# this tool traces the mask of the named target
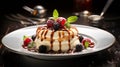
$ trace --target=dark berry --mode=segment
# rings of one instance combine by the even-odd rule
[[[47,22],[47,27],[49,28],[53,27],[54,20],[53,19],[49,19]]]
[[[60,26],[61,25],[57,22],[54,22],[53,27],[55,31],[59,30]]]
[[[36,36],[37,35],[32,35],[32,37],[31,37],[33,41],[35,40]]]
[[[79,52],[83,50],[83,46],[81,44],[77,44],[79,45],[76,45],[75,50],[75,52]]]
[[[38,48],[39,53],[46,53],[47,51],[47,46],[43,45],[39,46],[39,50]]]
[[[79,40],[81,43],[84,38],[82,35],[79,35]]]

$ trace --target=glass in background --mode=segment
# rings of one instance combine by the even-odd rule
[[[74,0],[74,5],[73,10],[75,11],[72,11],[76,14],[74,15],[80,15],[80,13],[84,13],[84,10],[86,15],[87,13],[91,12],[92,8],[92,0]],[[87,12],[86,13],[86,11],[87,11]]]

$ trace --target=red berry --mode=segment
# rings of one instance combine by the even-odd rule
[[[49,19],[47,22],[47,27],[49,28],[53,26],[54,20],[53,19]]]
[[[91,42],[92,41],[88,38],[84,38],[82,41],[82,43],[86,48],[89,47],[89,46]],[[88,42],[88,45],[85,45],[86,42]]]
[[[61,26],[63,27],[66,21],[64,18],[61,22]]]
[[[94,46],[94,42],[91,42],[89,46],[91,48],[95,47]]]
[[[28,45],[31,41],[31,39],[30,38],[26,38],[24,41],[24,46],[28,46]]]
[[[66,21],[66,19],[62,17],[59,17],[57,20],[57,21],[60,25],[60,27],[64,27],[64,25]]]
[[[85,38],[82,40],[82,44],[85,45],[85,42],[87,42],[91,43],[91,40],[89,38]]]

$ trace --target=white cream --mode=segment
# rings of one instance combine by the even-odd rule
[[[45,29],[41,30],[43,29],[38,29],[37,32],[38,33],[36,38],[35,41],[36,48],[39,49],[39,46],[44,45],[48,47],[48,51],[51,50],[55,51],[56,52],[60,50],[63,52],[66,52],[70,49],[74,49],[74,47],[78,44],[80,44],[79,39],[77,35],[78,35],[78,32],[76,28],[70,28],[70,30],[65,30],[67,31],[63,30],[54,31],[47,29]]]

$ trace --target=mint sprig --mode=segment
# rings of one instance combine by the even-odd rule
[[[57,9],[54,9],[53,14],[53,18],[57,19],[59,17],[59,13],[58,13]]]
[[[25,35],[23,36],[23,40],[24,40],[29,37]]]
[[[85,43],[85,48],[88,48],[89,46],[89,42],[87,40]]]
[[[76,22],[75,21],[79,18],[76,16],[70,16],[69,18],[68,16],[65,26],[68,28],[70,28],[70,23]]]
[[[68,17],[66,22],[65,25],[67,28],[70,28],[70,24],[76,21],[78,18],[77,16],[72,16]],[[58,13],[57,9],[54,9],[53,13],[53,17],[55,20],[59,17],[59,13]]]
[[[71,16],[67,18],[67,23],[71,23],[75,22],[78,18],[77,16]]]

